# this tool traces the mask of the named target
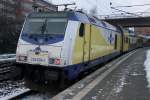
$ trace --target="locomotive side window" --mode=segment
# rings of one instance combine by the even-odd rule
[[[79,31],[79,36],[82,37],[84,36],[85,29],[85,25],[82,23],[81,23]]]

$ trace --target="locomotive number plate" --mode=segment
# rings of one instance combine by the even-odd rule
[[[29,54],[29,58],[28,59],[29,63],[34,64],[44,65],[48,65],[48,54],[42,53],[44,54]]]

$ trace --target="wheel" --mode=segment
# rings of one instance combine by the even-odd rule
[[[20,67],[14,66],[12,66],[11,73],[10,72],[11,76],[11,79],[16,80],[17,80],[23,79],[23,71]]]
[[[66,77],[65,79],[65,74],[63,70],[60,71],[59,86],[60,90],[64,90],[65,88],[65,81]]]

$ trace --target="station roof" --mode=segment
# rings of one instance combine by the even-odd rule
[[[128,18],[114,18],[110,19],[112,18],[107,19],[103,19],[103,20],[115,25],[120,25],[124,27],[150,27],[150,16],[146,17],[142,17]]]

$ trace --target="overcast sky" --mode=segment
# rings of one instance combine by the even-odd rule
[[[111,14],[114,12],[117,13],[119,12],[115,12],[117,11],[110,8],[110,2],[112,2],[112,6],[119,6],[134,5],[149,4],[150,4],[150,0],[47,0],[50,1],[55,4],[71,3],[74,2],[76,3],[77,8],[82,8],[88,12],[94,7],[97,7],[98,13],[98,15],[102,15]],[[117,8],[119,9],[126,10],[124,11],[131,12],[140,12],[147,11],[147,12],[149,11],[150,13],[150,5],[146,6],[135,7],[121,8]]]

